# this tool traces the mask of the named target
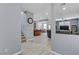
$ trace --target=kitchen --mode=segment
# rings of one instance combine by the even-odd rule
[[[70,19],[66,18],[64,19],[57,19],[56,22],[56,33],[63,34],[70,34],[79,35],[79,18],[68,18]]]

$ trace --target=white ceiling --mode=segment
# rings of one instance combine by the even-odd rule
[[[22,7],[26,10],[32,12],[34,15],[34,20],[39,20],[46,19],[48,17],[49,18],[50,11],[51,7],[50,5],[52,4],[49,3],[25,3],[27,4],[22,4]]]
[[[34,14],[34,20],[41,20],[41,19],[51,18],[51,4],[50,3],[26,3],[26,4],[22,4],[22,7],[26,10],[32,12]],[[66,5],[63,6],[66,7],[66,10],[62,10],[62,5],[60,3],[57,3],[55,4],[54,13],[56,18],[62,18],[63,17],[64,18],[64,17],[75,17],[76,16],[79,17],[79,3],[66,3]],[[48,13],[48,15],[45,14]],[[54,7],[52,6],[52,8]],[[52,10],[53,11],[53,10]],[[53,12],[52,12],[53,13]]]
[[[55,10],[54,11],[57,18],[68,17],[73,17],[77,16],[78,18],[79,14],[79,3],[65,3],[67,4],[63,6],[59,3],[57,4],[55,4]],[[63,7],[67,8],[65,9],[67,10],[62,10]]]
[[[25,9],[34,13],[41,13],[48,12],[49,7],[50,9],[49,5],[51,4],[47,3],[28,3],[24,4],[21,5],[23,5],[23,9],[24,7]]]

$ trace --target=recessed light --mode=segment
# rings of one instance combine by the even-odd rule
[[[62,10],[66,10],[66,7],[63,7]]]
[[[21,14],[22,15],[25,13],[22,11]]]
[[[48,15],[48,12],[44,13],[47,15]]]

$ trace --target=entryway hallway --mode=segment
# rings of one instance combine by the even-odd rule
[[[51,39],[47,38],[47,34],[46,33],[42,33],[41,36],[37,36],[31,40],[25,41],[27,42],[22,43],[22,48],[24,56],[25,55],[52,55],[51,50],[51,48],[50,43],[51,45],[50,40]]]

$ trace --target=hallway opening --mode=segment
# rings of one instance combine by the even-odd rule
[[[27,8],[24,7],[24,9],[25,10],[21,11],[22,20],[21,21],[21,40],[22,44],[21,42],[22,46],[21,44],[22,48],[23,54],[28,55],[28,54],[31,55],[35,55],[33,54],[40,55],[44,54],[47,55],[51,55],[52,54],[51,51],[51,26],[49,23],[50,16],[49,18],[50,14],[50,9],[47,8],[50,8],[50,4],[24,4],[23,6],[27,6]],[[26,10],[29,9],[31,10]],[[42,7],[42,11],[41,9]]]

